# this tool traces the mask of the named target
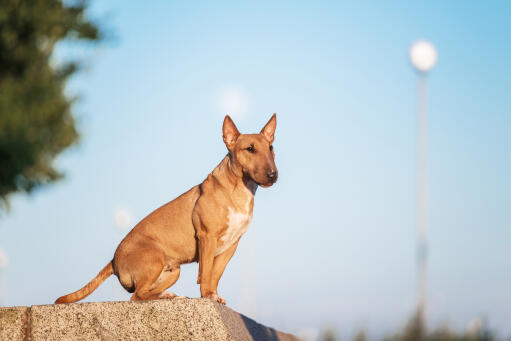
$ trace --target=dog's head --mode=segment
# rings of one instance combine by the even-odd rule
[[[274,134],[276,127],[276,113],[271,118],[263,128],[259,134],[240,134],[231,118],[227,115],[224,120],[223,125],[223,139],[229,151],[234,167],[242,172],[246,176],[262,187],[268,187],[272,185],[277,181],[278,173],[274,160],[275,156],[272,144],[274,140]]]

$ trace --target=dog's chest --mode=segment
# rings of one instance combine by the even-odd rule
[[[223,234],[219,239],[220,242],[215,255],[219,255],[225,251],[237,241],[247,230],[249,226],[252,216],[252,212],[250,208],[250,198],[247,198],[246,204],[240,209],[238,209],[231,207],[228,208],[227,220],[227,228]]]

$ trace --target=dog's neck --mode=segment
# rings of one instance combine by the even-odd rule
[[[233,190],[240,186],[244,186],[247,190],[248,189],[254,196],[258,186],[240,167],[238,167],[235,163],[232,158],[232,154],[227,154],[226,156],[220,163],[212,172],[213,177],[223,186],[227,188],[231,188]]]

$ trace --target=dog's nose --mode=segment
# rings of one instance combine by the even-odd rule
[[[270,181],[274,181],[276,179],[277,175],[277,171],[269,171],[271,172],[267,172],[267,176]]]

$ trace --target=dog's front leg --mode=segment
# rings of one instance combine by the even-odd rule
[[[213,275],[212,277],[214,259],[217,246],[217,237],[209,235],[199,236],[199,271],[200,285],[201,297],[214,299],[218,301],[218,296],[215,289],[214,290]]]
[[[236,242],[225,251],[223,253],[216,256],[213,263],[212,277],[212,281],[213,289],[217,294],[218,297],[217,300],[219,303],[226,304],[225,300],[222,297],[218,296],[217,288],[221,277],[228,263],[232,257],[237,248],[239,242],[239,238]]]

